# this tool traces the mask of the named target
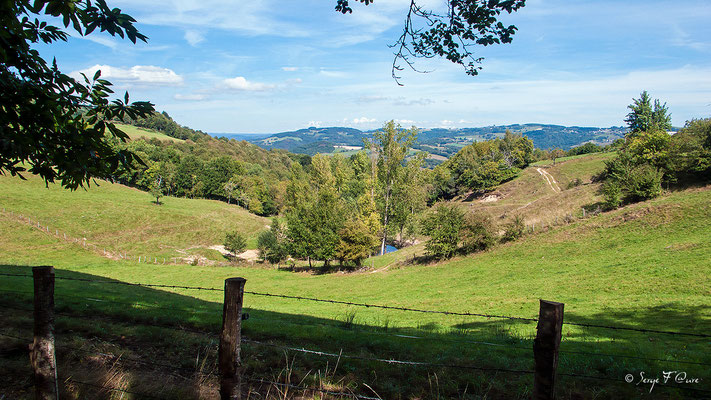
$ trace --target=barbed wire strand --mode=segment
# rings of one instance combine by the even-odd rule
[[[297,322],[280,320],[278,323],[290,325],[305,326],[319,326],[338,329],[347,332],[355,332],[392,337],[417,340],[434,340],[455,343],[483,345],[493,347],[499,347],[524,351],[533,351],[533,346],[526,347],[507,344],[445,337],[430,338],[426,337],[405,334],[401,334],[373,331],[365,329],[349,328],[334,324],[314,323],[301,323]],[[648,361],[668,362],[698,365],[711,366],[711,363],[707,363],[691,361],[661,359],[659,358],[652,358],[619,354],[603,353],[568,350],[559,350],[559,353],[568,354],[576,354],[602,357],[627,358]]]
[[[489,314],[480,313],[428,310],[405,307],[397,306],[378,305],[345,301],[325,299],[321,299],[309,297],[275,294],[260,292],[244,291],[245,294],[250,294],[259,296],[272,297],[310,301],[355,306],[369,308],[375,308],[422,313],[426,313],[461,316],[473,316],[489,318],[494,318],[525,321],[528,322],[537,322],[538,318],[531,318]]]
[[[193,313],[207,313],[222,312],[216,308],[215,310],[202,310],[187,308],[163,306],[158,304],[151,304],[136,302],[129,302],[111,299],[98,299],[90,297],[70,294],[63,293],[59,294],[55,293],[55,298],[60,297],[58,298],[68,297],[86,300],[91,302],[108,303],[127,305],[135,307],[147,307],[156,309],[160,309],[172,311],[181,311]],[[1,291],[6,292],[20,294],[33,295],[33,293],[23,291],[19,291],[4,289],[0,289]],[[73,304],[79,303],[78,301],[74,301]]]
[[[245,294],[250,294],[260,296],[302,300],[327,303],[348,305],[369,308],[374,308],[395,310],[413,312],[437,314],[461,316],[472,316],[488,318],[493,318],[532,322],[538,322],[537,318],[518,317],[512,316],[478,313],[444,311],[434,310],[428,310],[396,306],[379,305],[336,300],[297,296],[266,293],[262,292],[244,291]],[[567,322],[563,325],[579,326],[582,327],[621,330],[628,331],[697,337],[711,338],[711,334],[666,331],[640,328],[622,327],[606,325]],[[109,284],[118,284],[130,286],[170,288],[212,291],[223,291],[223,289],[190,286],[135,283],[117,281],[95,280],[81,278],[55,277],[58,279]],[[11,276],[20,276],[31,277],[30,275],[8,274],[0,273],[0,275]]]
[[[262,342],[243,338],[242,342],[272,347],[314,355],[328,357],[353,359],[367,361],[372,361],[390,364],[401,365],[421,366],[428,367],[438,367],[458,369],[470,369],[495,372],[504,372],[524,374],[531,374],[535,371],[525,370],[516,370],[488,367],[482,367],[466,365],[461,365],[434,363],[414,361],[408,361],[392,359],[387,359],[372,357],[358,356],[339,354],[286,346]]]

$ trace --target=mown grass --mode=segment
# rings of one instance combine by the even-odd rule
[[[237,231],[248,237],[248,247],[255,248],[257,234],[266,228],[270,220],[252,214],[240,207],[217,201],[166,197],[161,199],[162,205],[156,205],[150,194],[139,190],[104,181],[98,181],[86,190],[81,189],[70,192],[53,183],[46,186],[42,180],[30,175],[25,182],[16,177],[0,176],[0,207],[4,208],[6,217],[19,220],[21,214],[26,224],[29,217],[35,227],[38,221],[43,229],[47,227],[52,235],[58,234],[63,239],[65,235],[96,246],[94,249],[103,253],[104,249],[111,254],[128,253],[133,256],[160,258],[183,257],[194,253],[224,260],[218,252],[204,248],[222,243],[226,232]]]
[[[290,272],[272,268],[162,266],[108,260],[6,217],[0,218],[0,262],[6,264],[2,271],[29,271],[24,265],[56,265],[59,276],[84,276],[114,279],[125,282],[144,282],[220,288],[227,277],[240,276],[247,278],[246,290],[436,310],[498,314],[536,318],[540,298],[565,303],[565,322],[704,333],[711,331],[711,263],[711,207],[711,186],[673,193],[654,200],[580,220],[481,253],[434,264],[400,264],[375,272],[324,275]],[[247,294],[244,301],[252,318],[245,322],[245,334],[254,339],[348,354],[514,369],[532,369],[531,341],[536,325],[503,320],[414,313],[265,297]],[[708,339],[620,331],[564,325],[563,350],[627,355],[666,360],[653,361],[569,353],[562,353],[559,372],[605,376],[621,380],[626,373],[660,375],[662,370],[681,370],[704,380],[694,388],[709,389],[708,366],[678,364],[682,360],[711,363]],[[361,384],[366,383],[385,398],[522,398],[530,397],[531,379],[528,375],[495,374],[439,368],[409,367],[342,359],[338,376],[361,393],[370,394]],[[148,322],[185,325],[214,331],[219,327],[222,293],[176,289],[166,290],[75,283],[58,280],[58,300],[63,293],[129,302],[132,306],[83,301],[67,310],[103,315],[121,322]],[[561,377],[560,398],[631,398],[648,392],[649,386]],[[245,357],[250,375],[272,379],[285,368],[283,350],[250,348]],[[295,378],[324,367],[325,361],[313,356],[294,355]],[[658,386],[647,398],[703,398],[695,392],[671,392]],[[2,277],[0,290],[30,290],[31,282],[22,278]],[[145,303],[209,311],[208,313],[172,312],[148,307]],[[81,328],[110,342],[116,336],[97,325]],[[159,333],[136,333],[144,343],[162,343]],[[188,346],[177,351],[184,357],[194,356],[196,349]],[[408,254],[397,252],[384,257],[407,258]],[[425,338],[415,339],[393,336],[389,333]],[[475,345],[475,341],[504,346]]]
[[[141,138],[150,139],[155,138],[161,140],[167,140],[177,142],[184,142],[184,140],[172,137],[156,131],[150,129],[138,127],[130,125],[122,124],[114,124],[124,132],[132,139],[136,139]]]

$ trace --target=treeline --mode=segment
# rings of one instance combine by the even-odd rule
[[[112,145],[129,150],[138,156],[143,163],[135,162],[127,168],[120,167],[117,171],[114,179],[121,183],[151,192],[156,198],[156,203],[164,196],[171,196],[214,199],[237,203],[255,214],[268,216],[278,214],[284,204],[284,198],[291,165],[295,162],[299,162],[301,158],[281,150],[268,151],[247,142],[223,138],[217,139],[199,132],[193,134],[183,142],[163,141],[155,139],[147,140],[135,140],[124,143],[114,140]],[[145,119],[159,121],[170,120],[165,114],[154,114],[161,117]]]
[[[177,123],[169,116],[167,112],[163,111],[162,113],[154,113],[149,116],[144,118],[141,117],[134,119],[127,116],[120,122],[135,126],[154,130],[162,133],[168,136],[184,140],[191,140],[195,142],[206,136],[210,136],[207,133],[197,130],[192,129],[188,127],[182,126]]]

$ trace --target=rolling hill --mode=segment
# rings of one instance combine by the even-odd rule
[[[0,207],[8,207],[0,216],[0,273],[27,274],[27,265],[55,265],[59,277],[219,288],[226,277],[245,276],[248,291],[406,307],[536,318],[539,298],[565,303],[565,323],[609,325],[641,329],[705,333],[711,331],[711,311],[708,302],[711,279],[711,207],[711,186],[675,191],[653,200],[630,205],[611,212],[563,217],[597,201],[594,182],[588,182],[610,154],[594,154],[529,167],[520,176],[496,189],[496,202],[485,198],[461,198],[458,202],[503,220],[518,212],[529,222],[545,222],[545,229],[539,229],[517,241],[495,246],[492,250],[440,262],[422,264],[411,257],[422,252],[421,244],[370,260],[377,269],[350,273],[296,273],[287,268],[231,266],[225,267],[138,264],[135,260],[108,259],[98,252],[31,226],[15,215],[18,210],[97,242],[139,249],[165,244],[182,248],[190,243],[211,243],[228,229],[243,229],[247,235],[262,229],[266,220],[245,214],[237,208],[210,201],[169,198],[161,208],[150,203],[150,195],[108,183],[84,192],[69,192],[56,188],[44,189],[42,181],[0,177]],[[480,368],[531,370],[531,349],[536,326],[520,321],[471,316],[416,313],[278,298],[247,293],[244,301],[251,318],[243,324],[247,338],[267,343],[268,347],[247,343],[242,347],[247,378],[300,382],[333,390],[372,395],[365,384],[383,398],[470,398],[519,399],[530,398],[530,375],[446,368],[442,365],[463,365]],[[58,280],[57,299],[62,314],[58,327],[58,353],[64,369],[86,381],[118,376],[129,390],[177,398],[215,398],[215,379],[209,373],[214,365],[215,338],[193,334],[189,329],[216,333],[220,325],[222,292],[91,284]],[[711,357],[707,339],[564,325],[559,374],[558,399],[599,398],[703,398],[703,394],[627,384],[620,378],[633,371],[685,370],[690,376],[705,376]],[[0,319],[10,335],[32,338],[26,315],[14,310],[31,300],[31,279],[2,276],[0,290],[14,295],[1,297]],[[5,390],[22,390],[27,355],[0,337],[0,347],[8,357],[0,362],[0,374]],[[159,360],[188,369],[183,378],[165,378],[171,370],[158,366],[158,372],[120,362],[96,363],[96,352]],[[325,359],[291,352],[282,347],[313,349],[357,357]],[[434,362],[434,367],[375,363],[361,358]],[[580,375],[604,376],[619,381],[585,380]],[[84,353],[65,350],[71,344],[82,346]],[[73,315],[99,317],[89,322]],[[582,185],[567,187],[579,177]],[[710,389],[705,381],[696,389]]]
[[[414,148],[426,151],[436,155],[448,157],[454,154],[462,147],[475,141],[481,141],[503,136],[506,130],[524,134],[531,139],[536,147],[544,149],[555,148],[568,149],[589,142],[608,144],[624,135],[626,128],[620,127],[604,128],[550,125],[544,124],[515,124],[513,125],[449,129],[439,128],[421,129]],[[274,134],[265,138],[257,137],[248,140],[264,148],[277,148],[303,154],[331,153],[339,146],[362,146],[365,138],[375,131],[362,131],[354,128],[336,127],[317,128],[311,127],[304,129]]]

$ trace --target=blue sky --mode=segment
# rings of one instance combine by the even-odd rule
[[[512,44],[477,49],[477,55],[485,57],[479,77],[467,77],[461,68],[444,60],[422,60],[417,66],[432,73],[402,72],[402,87],[391,79],[392,50],[387,47],[400,35],[409,0],[377,0],[368,7],[353,3],[354,14],[344,16],[334,11],[335,0],[253,0],[249,1],[187,0],[115,0],[108,3],[137,18],[139,30],[150,37],[148,44],[135,44],[97,32],[83,38],[74,36],[68,43],[41,47],[44,57],[55,57],[64,72],[92,72],[98,68],[120,91],[128,90],[133,100],[150,100],[183,125],[213,133],[270,133],[312,126],[347,126],[365,129],[380,128],[385,121],[395,119],[404,126],[433,127],[460,127],[533,122],[604,127],[623,124],[627,105],[643,90],[667,103],[675,126],[681,126],[686,119],[711,116],[711,1],[706,0],[674,1],[640,0],[616,1],[528,0],[526,6],[515,14],[502,16],[502,22],[519,27]],[[445,0],[422,0],[419,4],[439,9]]]

